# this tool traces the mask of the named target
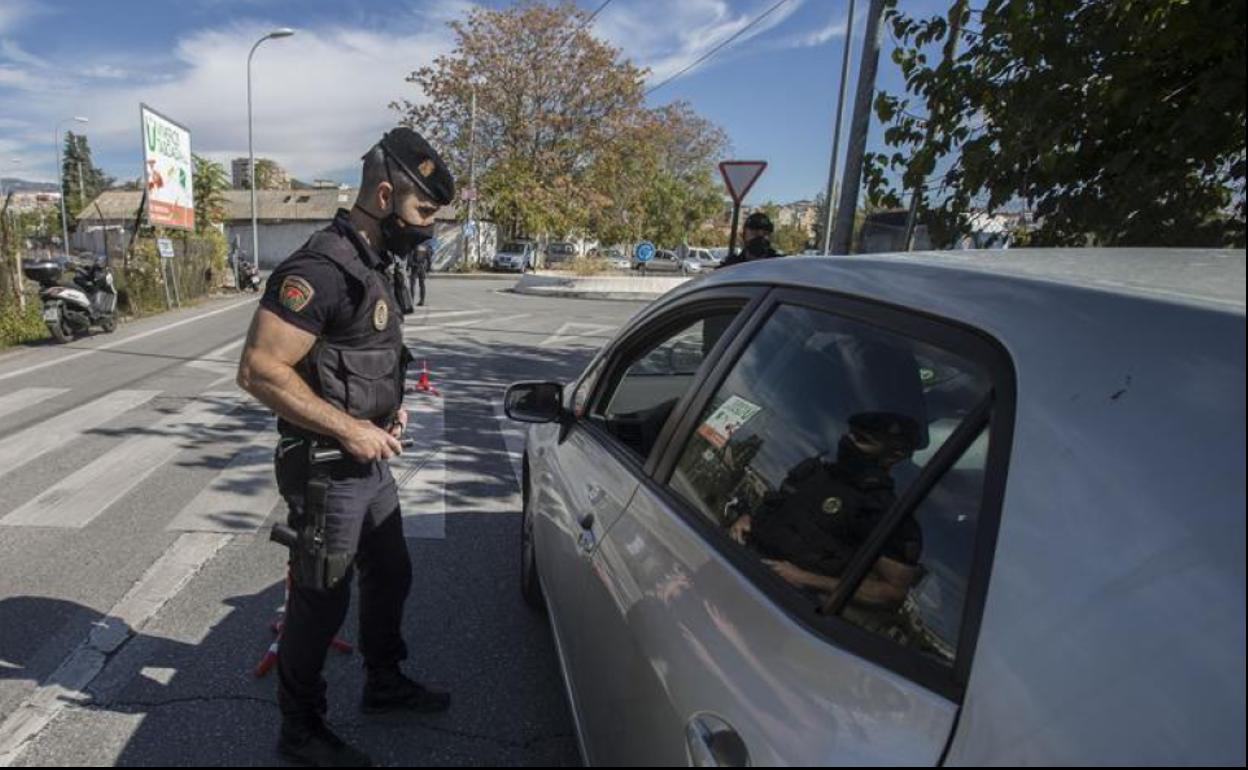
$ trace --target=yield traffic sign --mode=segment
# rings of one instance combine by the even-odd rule
[[[724,161],[718,165],[733,203],[739,205],[755,182],[763,172],[768,164],[764,161]]]

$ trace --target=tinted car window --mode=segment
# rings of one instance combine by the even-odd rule
[[[826,312],[783,305],[761,326],[700,416],[670,479],[671,488],[727,537],[728,545],[762,562],[792,594],[820,609],[839,585],[839,577],[938,448],[990,391],[990,379],[977,365],[932,346]],[[957,537],[937,528],[947,507],[921,509],[892,531],[867,580],[856,590],[849,606],[894,613],[917,596],[928,566],[938,563],[964,577],[967,567],[960,558],[932,554],[951,552],[946,540]],[[982,470],[963,481],[978,490]],[[945,579],[941,590],[958,582]],[[964,500],[956,509],[970,510]]]
[[[719,308],[692,319],[625,359],[615,370],[623,372],[600,400],[592,418],[641,459],[648,457],[661,430],[675,406],[690,388],[705,358],[738,311]]]
[[[988,435],[986,430],[944,475],[914,513],[913,519],[922,535],[922,550],[917,564],[918,576],[908,587],[900,602],[852,601],[840,613],[847,620],[947,665],[952,665],[957,648],[982,500],[984,473],[987,461]],[[877,575],[869,575],[866,582],[878,579]]]

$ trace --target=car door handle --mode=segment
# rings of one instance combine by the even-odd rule
[[[732,726],[722,719],[711,714],[701,713],[691,718],[686,725],[686,737],[692,766],[698,767],[751,767],[748,751],[744,742]]]

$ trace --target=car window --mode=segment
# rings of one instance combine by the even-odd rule
[[[670,481],[671,489],[717,529],[723,545],[759,561],[774,578],[765,582],[813,608],[822,608],[839,585],[841,574],[940,447],[990,391],[990,379],[979,365],[933,346],[823,311],[797,306],[779,306],[751,340],[698,419],[681,452]],[[956,645],[956,622],[969,565],[967,554],[976,521],[968,517],[983,479],[983,462],[972,458],[970,467],[949,478],[888,536],[881,554],[847,606],[847,618],[894,638],[901,637],[898,615],[907,605],[932,634],[922,637],[929,651]],[[965,456],[983,457],[982,445]]]
[[[916,510],[911,521],[900,526],[921,539],[913,575],[903,581],[892,580],[887,567],[873,569],[841,614],[846,620],[946,665],[953,665],[958,643],[982,500],[984,474],[987,462],[988,434],[985,430],[944,475]]]
[[[590,365],[582,376],[573,394],[572,407],[574,414],[577,418],[584,418],[592,392],[603,366],[604,358],[599,355]]]
[[[643,461],[650,455],[659,434],[675,406],[690,388],[707,356],[740,310],[720,307],[690,318],[659,339],[628,356],[611,369],[621,373],[599,400],[590,418]]]

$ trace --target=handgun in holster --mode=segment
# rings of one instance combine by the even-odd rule
[[[274,525],[269,538],[290,549],[290,578],[296,586],[318,590],[332,590],[345,578],[356,556],[353,551],[331,552],[327,534],[326,503],[330,480],[327,463],[342,458],[342,450],[306,441],[308,456],[308,476],[302,514],[290,518],[289,525]]]

